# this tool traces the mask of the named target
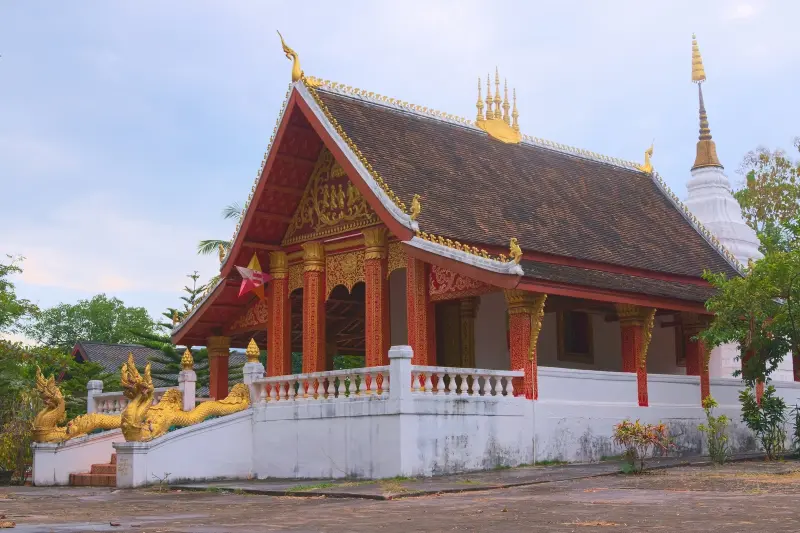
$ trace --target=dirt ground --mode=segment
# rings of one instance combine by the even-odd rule
[[[398,499],[387,501],[310,496],[282,497],[240,494],[210,490],[206,492],[23,487],[0,489],[0,513],[18,524],[12,531],[39,532],[127,531],[146,532],[188,532],[195,533],[284,531],[301,532],[374,532],[460,531],[611,532],[618,531],[711,532],[800,532],[800,462],[746,462],[717,467],[678,467],[637,476],[617,475],[485,491]]]

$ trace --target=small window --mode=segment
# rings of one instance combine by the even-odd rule
[[[563,311],[558,313],[558,359],[564,361],[594,364],[593,351],[593,340],[591,322],[591,317],[587,312],[573,311]]]

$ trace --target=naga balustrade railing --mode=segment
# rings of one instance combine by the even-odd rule
[[[95,394],[88,398],[88,401],[94,403],[88,407],[88,412],[113,415],[114,414],[120,414],[125,408],[130,401],[125,397],[122,391],[114,392],[103,392]],[[176,387],[160,387],[153,390],[153,404],[158,403],[165,392]]]

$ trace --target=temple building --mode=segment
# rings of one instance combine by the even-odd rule
[[[648,373],[700,375],[706,390],[709,372],[703,349],[693,338],[709,318],[704,303],[713,292],[702,276],[704,269],[739,276],[742,262],[759,255],[757,237],[744,222],[716,154],[700,92],[700,134],[687,203],[681,203],[653,169],[649,149],[641,165],[522,135],[516,97],[497,73],[478,84],[475,121],[468,120],[340,84],[303,76],[294,51],[295,75],[230,250],[221,265],[221,280],[198,306],[173,332],[174,343],[209,346],[218,398],[227,394],[225,357],[230,347],[245,347],[251,338],[267,349],[267,376],[289,375],[291,352],[302,352],[304,373],[331,370],[333,354],[363,355],[366,367],[386,364],[389,346],[409,344],[414,350],[414,364],[525,371],[524,392],[531,399],[539,398],[538,368],[545,367],[636,373],[639,405],[648,405]],[[270,276],[265,297],[239,298],[240,277],[234,266],[248,264],[254,256]],[[693,76],[697,82],[703,67],[695,40],[693,47]]]
[[[303,74],[297,53],[281,40],[285,55],[292,60],[292,81],[230,248],[222,254],[219,280],[171,332],[174,344],[208,347],[211,399],[197,399],[192,353],[186,349],[176,388],[154,388],[149,368],[139,373],[132,353],[120,372],[124,393],[102,391],[102,382],[87,383],[89,414],[58,426],[64,400],[51,378],[37,377],[37,387],[49,408],[37,415],[34,483],[112,483],[124,488],[148,484],[167,471],[176,479],[253,478],[376,478],[444,474],[529,464],[544,460],[592,461],[624,452],[613,438],[614,425],[626,419],[667,424],[679,454],[704,454],[702,400],[712,394],[730,420],[729,441],[732,452],[754,451],[756,439],[741,421],[735,345],[709,350],[695,337],[712,319],[704,304],[715,292],[703,278],[704,270],[740,277],[747,261],[759,259],[757,236],[744,222],[716,152],[701,90],[705,73],[696,40],[692,46],[692,80],[698,83],[700,133],[685,204],[653,169],[653,145],[638,164],[525,135],[516,95],[497,72],[478,82],[475,119],[467,119]],[[800,401],[800,387],[788,357],[776,392],[791,406]],[[242,383],[227,386],[231,348],[247,348]],[[364,357],[360,368],[333,369],[336,355]],[[302,356],[302,373],[292,373],[293,354]]]

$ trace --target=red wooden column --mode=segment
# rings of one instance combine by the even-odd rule
[[[620,320],[623,372],[636,372],[637,378],[638,402],[640,406],[649,406],[648,398],[647,369],[646,363],[648,350],[655,318],[655,308],[642,308],[638,306],[629,304],[616,304],[617,313]]]
[[[209,366],[209,394],[211,398],[218,400],[224,399],[228,394],[228,368],[230,348],[230,338],[223,336],[212,336],[207,339],[206,347],[208,352]]]
[[[427,263],[409,256],[406,271],[407,319],[408,331],[408,341],[413,350],[412,365],[436,365],[435,324],[435,316],[432,302],[430,301],[428,285],[428,277],[429,269]]]
[[[270,273],[273,279],[267,285],[267,376],[291,375],[291,312],[288,285],[288,262],[287,253],[280,251],[270,252]]]
[[[521,383],[515,379],[514,388],[519,393],[520,387],[526,398],[534,400],[538,399],[538,377],[537,344],[544,314],[544,307],[547,295],[514,289],[504,291],[508,307],[509,329],[509,342],[511,370],[524,370],[525,375]]]
[[[364,268],[366,296],[365,301],[366,314],[365,333],[366,367],[385,365],[389,365],[388,354],[390,338],[388,270],[388,252],[385,227],[373,227],[363,231],[365,242]]]
[[[792,350],[793,374],[793,378],[795,382],[800,382],[800,352],[796,349]]]
[[[709,361],[710,353],[703,342],[695,337],[709,325],[703,318],[693,314],[683,314],[683,330],[684,352],[686,356],[686,375],[700,375],[700,398],[701,404],[710,393],[709,368]]]
[[[304,266],[303,293],[303,373],[317,372],[326,370],[326,340],[325,317],[325,262],[324,249],[321,242],[307,242],[302,245]]]

